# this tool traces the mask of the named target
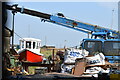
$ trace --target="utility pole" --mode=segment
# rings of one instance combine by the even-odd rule
[[[47,37],[45,35],[45,47],[47,43]]]
[[[12,49],[14,49],[14,19],[15,13],[16,12],[12,11],[13,17],[12,30]]]
[[[114,8],[112,11],[112,16],[111,25],[111,29],[113,29],[113,23],[114,19],[113,21],[114,17]]]
[[[14,21],[15,13],[18,13],[14,10],[12,12],[13,16],[13,20],[12,23],[13,21],[12,26],[12,52],[13,54],[14,44]],[[15,9],[17,8],[18,4],[14,4],[16,5],[12,5],[13,9]]]
[[[28,38],[30,38],[30,25],[28,25]]]
[[[67,40],[65,40],[64,43],[64,50],[66,48],[66,44]]]

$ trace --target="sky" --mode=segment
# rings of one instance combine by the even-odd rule
[[[63,13],[65,16],[70,18],[71,19],[88,23],[95,25],[98,25],[105,28],[109,28],[111,29],[118,30],[118,3],[116,2],[14,2],[8,4],[18,4],[19,8],[20,7],[24,6],[24,8],[31,9],[37,11],[38,11],[49,14],[53,14],[53,15],[59,12]],[[23,38],[27,37],[36,38],[42,40],[42,45],[53,45],[57,47],[58,48],[63,48],[64,46],[71,47],[75,46],[79,46],[82,39],[87,38],[88,35],[85,33],[64,27],[65,26],[62,26],[47,22],[41,22],[41,19],[38,17],[28,15],[19,13],[16,13],[15,16],[15,32]],[[8,11],[9,16],[8,17],[7,26],[10,28],[12,28],[12,16],[11,11]],[[14,42],[15,44],[19,44],[19,39],[20,39],[16,34]],[[113,10],[115,11],[112,11]]]

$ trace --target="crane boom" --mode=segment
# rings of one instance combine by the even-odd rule
[[[111,33],[112,35],[112,37],[118,38],[118,37],[120,34],[118,31],[113,30],[105,28],[99,26],[86,23],[85,23],[78,21],[67,18],[62,14],[60,13],[59,12],[57,16],[44,13],[28,9],[17,7],[17,5],[12,5],[14,6],[8,5],[6,5],[6,9],[11,10],[13,11],[22,13],[27,14],[33,16],[34,16],[42,18],[43,21],[46,21],[57,24],[62,25],[65,27],[74,29],[80,31],[90,34],[92,34],[94,32],[99,32],[99,35],[104,34],[102,33],[109,34]],[[110,35],[109,37],[111,37]]]

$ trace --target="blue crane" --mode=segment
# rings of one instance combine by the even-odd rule
[[[18,5],[6,5],[6,9],[11,10],[14,12],[19,12],[23,14],[26,14],[38,17],[42,18],[41,19],[41,21],[54,23],[55,24],[61,25],[65,27],[70,28],[75,30],[85,32],[83,33],[91,34],[91,38],[83,39],[82,44],[81,43],[82,48],[86,49],[87,50],[92,54],[95,52],[102,52],[106,55],[120,55],[120,32],[118,31],[117,31],[110,29],[98,26],[99,25],[94,25],[78,21],[65,17],[62,13],[57,13],[56,15],[52,15],[36,11],[28,9],[21,7],[23,8],[18,7]]]

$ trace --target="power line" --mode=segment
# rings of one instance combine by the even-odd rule
[[[22,37],[15,32],[14,32],[18,37],[24,40]]]

